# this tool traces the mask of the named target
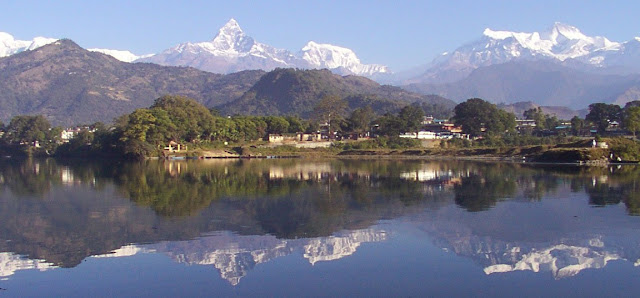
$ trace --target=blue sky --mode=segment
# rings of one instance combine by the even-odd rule
[[[86,48],[126,49],[138,54],[155,53],[182,42],[210,40],[230,18],[235,18],[246,33],[259,41],[280,48],[296,51],[310,40],[352,48],[364,63],[386,64],[396,71],[427,63],[441,52],[448,51],[480,37],[484,28],[515,31],[543,31],[557,21],[578,27],[587,35],[601,35],[615,41],[625,41],[640,35],[640,20],[637,16],[640,6],[633,1],[551,1],[547,0],[529,1],[379,1],[375,0],[271,1],[166,1],[162,0],[148,1],[66,1],[0,0],[0,30],[11,34],[20,39],[31,39],[36,36],[69,38]]]

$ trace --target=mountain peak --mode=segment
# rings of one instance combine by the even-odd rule
[[[218,33],[214,39],[214,41],[218,38],[222,36],[232,37],[236,37],[245,35],[243,31],[236,20],[232,18],[219,29]]]
[[[211,44],[215,50],[223,52],[230,52],[237,53],[248,52],[252,47],[255,43],[253,39],[245,34],[240,27],[236,20],[232,18],[222,27],[220,28],[218,33],[211,43]]]
[[[483,35],[490,38],[502,40],[513,36],[513,32],[505,31],[495,31],[489,28],[487,28],[483,31]]]
[[[4,32],[0,32],[0,57],[10,56],[11,55],[28,50],[32,50],[45,45],[55,42],[58,39],[39,37],[35,37],[32,41],[16,40],[11,34]]]
[[[545,35],[549,40],[557,41],[559,37],[563,37],[569,40],[581,40],[587,39],[589,38],[585,35],[576,27],[559,22],[555,22],[551,28],[546,31]]]
[[[334,69],[341,74],[353,74],[369,76],[379,73],[387,73],[389,69],[381,65],[366,65],[361,63],[352,49],[309,41],[299,52],[295,54],[285,49],[280,49],[257,41],[243,32],[236,20],[232,18],[225,25],[220,28],[218,33],[212,41],[193,43],[184,43],[151,57],[141,59],[136,61],[151,62],[166,65],[174,65],[191,66],[212,72],[225,73],[248,69],[257,69],[270,70],[281,67],[290,68],[325,68]]]

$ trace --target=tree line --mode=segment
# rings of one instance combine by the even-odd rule
[[[297,116],[222,116],[214,109],[208,109],[196,101],[182,96],[167,95],[159,98],[148,108],[141,108],[117,118],[111,126],[100,123],[89,124],[67,143],[60,145],[60,127],[52,127],[44,116],[15,116],[7,126],[0,123],[0,128],[4,133],[1,140],[5,148],[21,148],[31,152],[36,146],[48,154],[71,155],[94,155],[140,157],[152,155],[171,141],[199,146],[215,146],[224,143],[250,142],[265,138],[270,134],[316,133],[322,128],[330,138],[353,134],[360,136],[370,133],[387,138],[397,138],[401,133],[420,131],[425,114],[424,109],[418,104],[407,105],[396,113],[389,112],[379,115],[369,106],[359,107],[349,112],[346,100],[336,96],[324,96],[315,106],[309,119],[303,119]],[[462,132],[474,138],[493,139],[512,138],[520,133],[516,129],[516,116],[499,108],[494,104],[478,98],[471,98],[455,106],[451,120],[455,125],[462,128]],[[634,134],[640,130],[640,101],[629,102],[624,108],[613,104],[595,103],[589,106],[589,113],[584,120],[576,116],[571,121],[571,133],[579,136],[592,126],[602,133],[614,122]],[[553,130],[562,122],[554,116],[545,114],[540,107],[523,112],[524,118],[536,121],[536,130]]]
[[[148,156],[159,150],[171,141],[199,146],[218,145],[224,143],[235,143],[248,142],[264,139],[270,134],[316,133],[322,128],[328,130],[329,138],[339,137],[348,134],[366,135],[374,123],[379,123],[379,134],[385,136],[397,136],[400,132],[417,130],[424,115],[422,107],[417,104],[404,107],[398,114],[387,113],[379,117],[370,106],[359,107],[349,113],[346,100],[336,96],[325,96],[314,107],[312,115],[309,119],[303,119],[297,116],[222,116],[216,109],[209,109],[192,99],[181,96],[168,95],[158,98],[150,108],[142,108],[118,117],[110,127],[100,122],[85,126],[67,143],[60,145],[62,128],[52,127],[44,116],[15,116],[7,126],[0,125],[4,134],[1,140],[5,148],[18,148],[31,152],[37,147],[49,154],[70,155],[93,155],[137,157]]]

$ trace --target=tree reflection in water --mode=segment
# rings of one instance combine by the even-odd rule
[[[504,201],[537,201],[551,199],[559,188],[565,186],[576,192],[587,192],[590,204],[601,206],[624,203],[630,215],[640,215],[640,192],[638,167],[604,168],[536,166],[518,164],[448,161],[332,160],[317,161],[297,160],[218,160],[175,162],[171,161],[149,161],[140,163],[39,160],[14,161],[0,160],[0,222],[1,239],[0,250],[43,260],[62,267],[74,267],[88,256],[104,254],[131,243],[156,243],[160,241],[192,241],[203,235],[224,231],[239,235],[254,236],[270,235],[276,242],[306,238],[331,237],[342,231],[367,229],[381,220],[392,219],[455,205],[470,213],[491,210]]]

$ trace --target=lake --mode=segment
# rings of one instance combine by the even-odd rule
[[[640,166],[589,167],[453,161],[403,160],[246,160],[148,161],[139,163],[1,159],[0,170],[0,297],[79,296],[83,297],[140,296],[168,297],[183,296],[277,296],[294,297],[359,296],[502,297],[579,296],[637,296],[640,285]]]

